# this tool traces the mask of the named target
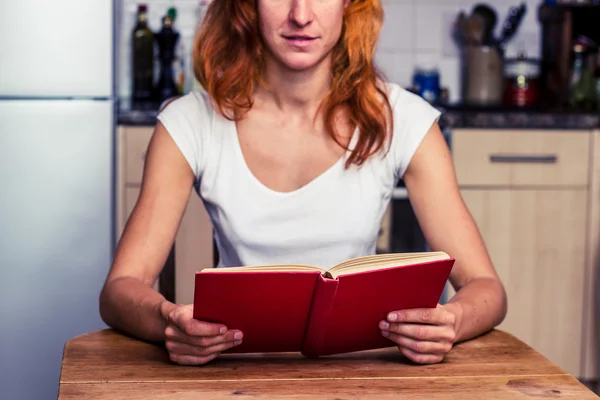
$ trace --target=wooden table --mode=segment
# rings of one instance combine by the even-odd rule
[[[295,353],[238,355],[230,354],[224,355],[203,366],[181,366],[170,363],[166,350],[162,347],[133,339],[111,330],[103,330],[78,336],[68,342],[64,352],[59,394],[59,400],[118,399],[136,400],[159,399],[284,399],[343,399],[354,398],[377,399],[444,399],[461,400],[526,399],[597,399],[599,398],[570,375],[509,334],[496,330],[478,338],[455,346],[443,363],[432,365],[415,365],[404,359],[395,347],[326,357],[317,360],[305,358]]]

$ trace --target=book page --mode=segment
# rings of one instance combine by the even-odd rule
[[[209,268],[205,269],[200,272],[205,273],[238,272],[283,272],[306,271],[313,271],[317,270],[323,273],[326,271],[322,269],[314,266],[298,264],[274,264],[272,265],[257,265],[249,266],[231,267]]]
[[[381,254],[361,257],[349,260],[339,264],[329,269],[329,274],[334,278],[340,275],[379,269],[389,268],[406,265],[410,265],[432,261],[442,260],[451,258],[446,252],[415,252],[412,253]]]

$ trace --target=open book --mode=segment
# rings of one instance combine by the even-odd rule
[[[326,270],[308,265],[269,265],[203,269],[196,273],[194,295],[194,318],[204,321],[222,323],[231,329],[239,329],[245,334],[242,344],[225,351],[227,353],[268,352],[299,352],[311,357],[393,346],[394,343],[382,336],[378,324],[390,311],[413,308],[433,308],[437,305],[455,260],[444,252],[382,254],[351,259]]]

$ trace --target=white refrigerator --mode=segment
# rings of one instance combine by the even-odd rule
[[[0,397],[9,400],[57,398],[61,361],[64,344],[69,338],[88,331],[105,328],[98,311],[98,295],[109,268],[114,248],[113,210],[115,85],[114,80],[114,0],[0,0],[0,364]]]

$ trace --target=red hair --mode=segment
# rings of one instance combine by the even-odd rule
[[[391,124],[391,107],[386,94],[377,84],[382,76],[373,63],[374,54],[383,20],[383,11],[379,0],[352,0],[345,11],[341,38],[332,51],[332,87],[321,103],[327,133],[341,146],[347,148],[338,138],[334,118],[340,110],[347,111],[353,128],[358,128],[359,136],[347,162],[346,166],[353,164],[360,165],[382,148]],[[252,96],[256,84],[263,83],[261,74],[263,63],[263,43],[260,35],[255,0],[214,0],[209,6],[195,41],[193,56],[194,70],[197,79],[213,100],[222,115],[231,120],[239,120],[253,105]]]

